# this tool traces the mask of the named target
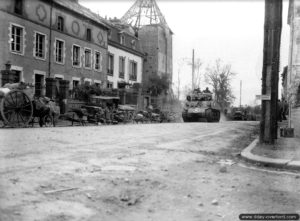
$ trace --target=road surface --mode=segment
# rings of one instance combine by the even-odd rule
[[[192,123],[121,125],[90,127],[33,128],[21,129],[0,129],[0,221],[26,220],[59,221],[71,220],[110,221],[157,220],[161,221],[204,220],[239,220],[240,213],[300,213],[300,183],[299,174],[263,170],[255,167],[250,167],[239,158],[239,152],[256,137],[258,122],[222,122],[218,123]]]

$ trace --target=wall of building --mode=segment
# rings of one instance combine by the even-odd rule
[[[140,56],[135,55],[126,51],[110,45],[108,47],[109,54],[110,53],[114,55],[114,72],[113,76],[107,76],[107,80],[111,82],[113,82],[113,88],[118,88],[118,82],[120,82],[124,81],[130,83],[141,83],[142,81],[142,66],[143,58]],[[137,80],[135,81],[129,80],[129,61],[132,60],[136,62],[137,64]],[[125,69],[124,78],[120,78],[119,75],[119,58],[120,56],[125,57]]]
[[[157,31],[158,31],[156,26],[143,26],[139,31],[139,33],[138,33],[143,50],[146,54],[146,59],[144,63],[143,78],[143,84],[146,85],[148,84],[148,81],[151,76],[157,74],[158,72],[158,55],[157,57],[158,51],[158,35]]]
[[[294,128],[294,132],[295,136],[296,137],[300,138],[300,122],[299,124],[300,120],[300,107],[296,107],[294,108],[293,108],[291,112],[292,118],[292,123],[291,127]]]
[[[297,93],[299,93],[298,89],[300,84],[300,1],[290,0],[289,16],[290,34],[290,51],[289,62],[287,82],[287,96],[289,100],[291,112],[291,118],[290,122],[291,124],[290,126],[294,128],[295,136],[300,137],[300,110],[299,105],[297,99],[298,98]]]
[[[24,0],[23,15],[14,14],[14,1],[0,1],[0,24],[3,30],[0,35],[0,70],[5,69],[4,65],[7,61],[11,61],[12,67],[22,70],[22,80],[29,83],[33,83],[34,73],[38,72],[48,77],[62,76],[66,80],[72,80],[72,78],[86,79],[97,82],[106,82],[107,58],[107,33],[108,29],[104,26],[94,21],[79,15],[80,11],[74,12],[54,3],[52,10],[52,26],[51,37],[52,41],[50,46],[50,17],[51,5],[45,1],[41,1]],[[24,28],[24,53],[21,55],[10,52],[11,24],[15,24]],[[83,67],[84,61],[84,56],[83,52],[84,48],[90,48],[93,55],[95,51],[101,52],[101,67],[99,71],[94,69],[94,55],[92,58],[92,68],[88,69]],[[35,32],[39,32],[46,35],[45,48],[46,52],[45,59],[41,60],[34,57],[35,37]],[[59,64],[55,62],[55,38],[65,41],[64,54],[64,64]],[[73,67],[72,62],[72,51],[73,43],[81,47],[81,67]],[[57,30],[57,16],[62,16],[64,19],[64,32]],[[91,41],[86,40],[86,28],[90,28],[92,31]],[[50,73],[49,70],[49,49],[50,51]]]
[[[153,75],[158,74],[156,75],[161,76],[164,74],[168,74],[172,80],[172,34],[170,30],[166,28],[164,28],[159,25],[148,25],[142,27],[139,31],[139,37],[141,40],[141,46],[146,54],[147,52],[146,60],[144,64],[143,83],[148,84],[148,79]]]
[[[169,29],[168,29],[158,26],[158,46],[159,50],[158,57],[158,70],[160,75],[165,73],[171,76],[172,72],[172,35]]]

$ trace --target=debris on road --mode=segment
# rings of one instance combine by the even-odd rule
[[[93,168],[89,171],[92,173],[102,171],[102,169],[98,167],[97,168]]]
[[[137,193],[133,193],[133,192],[129,190],[124,190],[126,191],[122,191],[119,197],[121,201],[126,202],[128,206],[132,206],[138,203],[143,196],[144,195],[138,195]]]
[[[227,171],[227,167],[225,166],[221,166],[219,170],[219,172],[224,173],[228,172]]]
[[[14,184],[15,184],[20,181],[19,178],[13,178],[9,180]]]
[[[67,188],[54,190],[44,191],[44,194],[51,194],[61,192],[75,190],[80,188],[77,187],[73,187],[71,188]]]
[[[87,193],[86,192],[86,196],[90,199],[92,198],[91,194]]]
[[[218,163],[222,165],[226,165],[231,166],[235,164],[237,163],[232,160],[228,159],[223,160],[225,159],[221,159]]]
[[[102,167],[102,169],[100,170],[105,171],[128,171],[132,172],[137,170],[137,168],[133,166],[123,165],[110,165],[108,166]]]
[[[219,200],[215,199],[210,203],[213,205],[219,205],[218,201]]]

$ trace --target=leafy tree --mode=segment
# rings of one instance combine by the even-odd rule
[[[88,101],[90,96],[91,95],[101,95],[102,93],[102,92],[101,88],[94,84],[91,85],[87,84],[82,84],[77,86],[70,91],[74,98],[77,99],[84,101]]]
[[[235,73],[231,72],[231,65],[227,64],[223,65],[221,60],[219,59],[218,58],[213,66],[208,66],[206,69],[205,78],[205,82],[209,84],[213,87],[213,92],[215,95],[215,101],[220,107],[222,111],[226,108],[228,108],[235,98],[233,94],[232,95],[231,81],[235,75]]]
[[[170,84],[170,80],[168,75],[165,74],[161,76],[156,75],[152,75],[149,79],[148,89],[151,93],[153,95],[159,95],[163,93],[165,93],[169,90]]]

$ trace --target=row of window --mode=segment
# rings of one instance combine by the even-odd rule
[[[72,49],[72,65],[75,67],[83,67],[89,69],[94,69],[98,71],[102,71],[102,54],[98,51],[94,49],[94,55],[92,60],[92,48],[83,48],[78,45],[73,44]],[[11,24],[11,33],[10,46],[11,52],[19,54],[24,55],[24,41],[25,31],[24,27],[15,24]],[[47,35],[39,32],[34,32],[34,41],[33,56],[38,59],[46,60],[46,49]],[[61,39],[55,38],[55,43],[54,58],[56,63],[61,64],[65,64],[65,41]],[[137,64],[134,60],[129,60],[129,80],[137,80]],[[110,53],[108,55],[108,67],[107,71],[108,75],[113,76],[114,72],[114,55]],[[125,69],[125,57],[119,56],[119,77],[124,79]],[[82,62],[82,54],[83,56],[83,65]]]
[[[129,46],[130,45],[126,45],[125,36],[123,33],[119,33],[118,35],[119,41],[120,44],[125,46]],[[132,49],[136,49],[136,42],[133,38],[130,42],[131,47]],[[112,39],[112,30],[108,30],[108,38],[111,39]]]
[[[136,62],[133,60],[129,60],[129,80],[133,80],[136,81],[137,79],[137,62]],[[108,59],[107,74],[113,76],[114,74],[114,55],[110,53],[108,55]],[[124,80],[125,74],[125,62],[126,58],[122,56],[119,56],[119,78],[123,78]]]
[[[57,16],[56,30],[57,29],[59,31],[64,32],[64,18],[61,16]],[[91,28],[86,28],[86,31],[85,40],[90,41],[92,40],[92,32]]]
[[[92,57],[92,49],[88,48],[82,48],[78,45],[72,45],[72,65],[75,67],[79,67],[83,66],[85,68],[92,69],[92,60],[94,61],[94,69],[98,71],[102,71],[102,56],[100,52],[94,49],[94,53],[93,60]],[[24,27],[15,24],[11,24],[11,33],[10,46],[11,52],[19,54],[24,55],[24,39],[25,31]],[[45,60],[47,51],[46,52],[47,35],[39,32],[34,32],[34,41],[33,56],[38,59]],[[56,63],[63,64],[65,63],[65,41],[61,39],[55,38],[55,53],[54,58]],[[81,60],[82,55],[84,56],[83,61],[83,65]]]
[[[23,14],[23,10],[24,4],[23,0],[15,0],[14,11],[17,14],[21,15]],[[56,19],[57,19],[56,25],[56,29],[59,31],[64,32],[64,18],[62,16],[58,15]],[[91,28],[86,28],[86,36],[85,38],[87,41],[91,41],[92,39],[92,32]]]
[[[60,15],[57,15],[56,20],[55,28],[59,31],[64,32],[64,28],[65,24],[64,17]],[[22,15],[23,13],[23,7],[24,5],[23,0],[15,0],[14,12],[17,14]],[[87,27],[86,29],[85,40],[90,41],[92,40],[92,29]],[[121,45],[125,45],[125,36],[123,33],[119,33],[119,42]],[[131,48],[136,49],[136,42],[133,38],[130,43],[131,44]],[[108,33],[108,37],[111,38],[111,30],[109,30]]]

